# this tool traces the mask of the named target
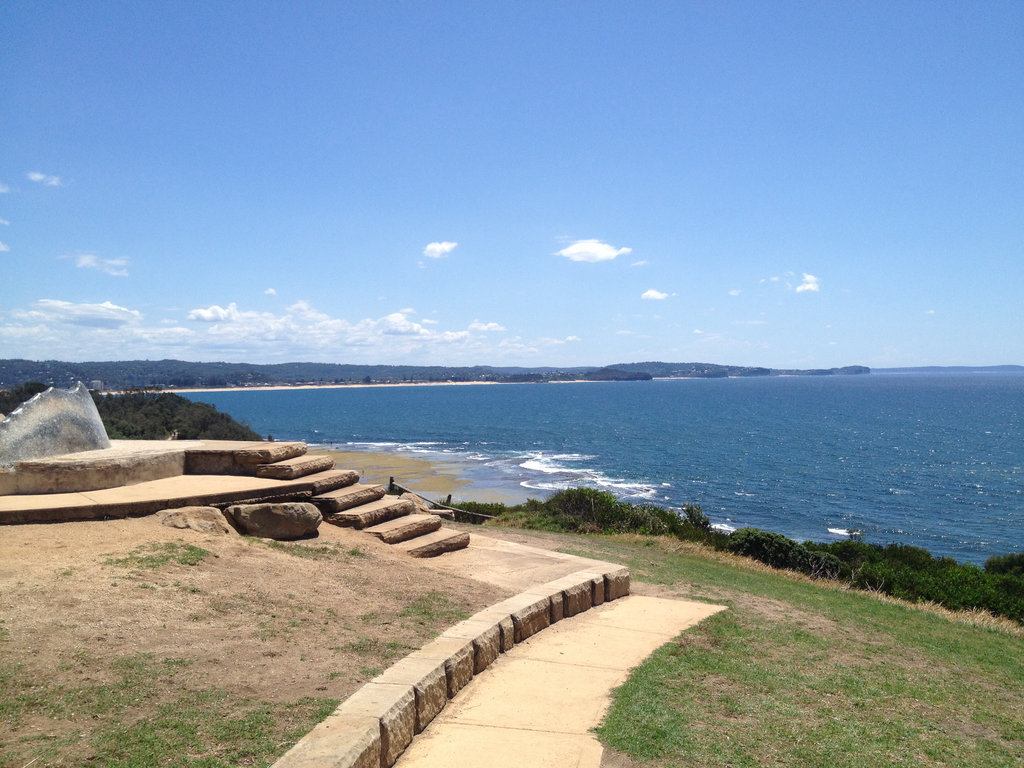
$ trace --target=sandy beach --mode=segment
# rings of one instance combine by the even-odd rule
[[[382,388],[407,387],[467,386],[504,384],[509,382],[481,381],[474,381],[456,382],[449,381],[445,382],[407,382],[385,383],[307,384],[282,384],[245,386],[185,388],[167,388],[162,391],[174,393],[190,393],[236,391],[271,391],[317,389],[344,389],[377,387]],[[109,391],[102,394],[120,394],[120,391]]]
[[[398,452],[347,451],[311,446],[309,452],[313,454],[327,454],[334,458],[337,467],[359,471],[362,482],[387,485],[393,476],[396,483],[423,495],[430,500],[442,500],[450,494],[454,505],[462,501],[514,504],[521,503],[530,497],[541,498],[545,496],[543,492],[495,483],[486,473],[463,461],[447,461],[433,457],[429,458]]]

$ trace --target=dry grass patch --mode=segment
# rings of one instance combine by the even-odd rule
[[[452,616],[468,615],[507,596],[498,588],[428,568],[363,533],[323,525],[318,539],[286,545],[230,536],[212,536],[162,527],[154,517],[133,520],[4,527],[0,545],[0,766],[13,768],[94,763],[110,765],[266,765],[371,676],[452,623]]]

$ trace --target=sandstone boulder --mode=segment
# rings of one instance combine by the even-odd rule
[[[254,536],[279,540],[290,540],[304,538],[314,534],[322,521],[321,513],[315,505],[305,502],[287,502],[283,503],[268,503],[232,505],[225,510],[225,514],[232,520],[239,531]]]
[[[427,514],[431,513],[431,505],[422,497],[414,493],[408,492],[404,492],[399,498],[411,501],[416,507],[416,512]]]
[[[220,510],[215,507],[201,506],[192,506],[179,508],[162,510],[158,513],[163,525],[181,529],[188,529],[203,533],[237,535],[237,532]]]

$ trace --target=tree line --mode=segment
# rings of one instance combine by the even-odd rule
[[[159,440],[172,438],[189,439],[262,440],[261,436],[245,424],[238,422],[228,414],[219,412],[213,405],[189,400],[173,393],[150,391],[131,391],[114,395],[105,395],[90,391],[109,437],[113,439],[138,439]],[[9,414],[21,404],[49,387],[41,382],[27,382],[7,390],[0,391],[0,413]]]

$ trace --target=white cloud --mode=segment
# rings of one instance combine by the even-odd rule
[[[801,284],[796,287],[796,292],[800,293],[805,292],[819,292],[819,279],[811,274],[803,273],[803,280]]]
[[[667,298],[669,294],[653,289],[649,289],[640,296],[644,300],[663,300]]]
[[[734,297],[737,296],[741,295],[742,291],[739,289],[734,289],[729,291],[729,295]]]
[[[926,314],[929,315],[935,315],[936,313],[937,312],[933,309],[926,311]]]
[[[94,254],[79,254],[63,258],[74,258],[76,267],[81,268],[94,269],[113,276],[126,276],[129,274],[127,269],[128,259],[124,258],[110,259],[102,259]]]
[[[424,248],[423,253],[424,256],[435,259],[445,257],[457,247],[458,243],[449,241],[443,241],[439,242],[431,242]]]
[[[16,312],[12,313],[17,319],[42,323],[53,322],[95,328],[115,328],[138,322],[142,319],[141,313],[106,301],[99,304],[82,303],[78,304],[59,300],[41,299],[32,304],[33,309],[27,312]]]
[[[649,262],[646,260],[640,260],[635,262],[630,265],[632,267],[640,267],[648,265]]]
[[[1,182],[0,183],[0,194],[5,194],[9,192],[10,188],[5,184]]]
[[[10,222],[8,220],[0,218],[0,225],[5,226],[10,226]]]
[[[272,288],[269,288],[264,291],[265,296],[266,295],[274,296],[278,294],[277,293],[276,289]]]
[[[38,172],[30,172],[25,175],[29,180],[47,186],[58,187],[63,186],[63,182],[58,176],[45,174]]]
[[[475,318],[469,326],[469,331],[486,332],[498,332],[507,330],[505,327],[495,322],[484,323]]]
[[[6,244],[2,242],[0,242],[0,252],[8,252],[10,251],[10,247]]]
[[[450,329],[434,318],[419,320],[406,311],[383,312],[373,317],[341,318],[322,311],[303,300],[274,312],[245,309],[245,302],[223,301],[190,308],[167,308],[150,322],[140,312],[108,302],[100,304],[83,304],[45,299],[19,309],[0,308],[0,347],[8,356],[35,359],[86,360],[160,358],[265,362],[290,360],[380,362],[382,355],[416,364],[431,364],[443,359],[453,364],[474,365],[482,360],[513,363],[537,363],[533,357],[581,340],[576,336],[542,339],[510,338],[499,323],[477,319],[466,329]]]
[[[231,302],[226,309],[217,305],[212,305],[207,308],[200,308],[190,311],[188,315],[188,319],[204,322],[219,322],[227,320],[238,320],[238,312],[236,303]]]
[[[419,336],[430,335],[432,332],[423,327],[422,325],[411,320],[407,316],[401,312],[396,312],[385,316],[378,321],[378,325],[384,334],[391,335],[404,335]]]
[[[235,302],[194,309],[188,315],[188,319],[209,324],[205,334],[208,339],[215,339],[221,348],[235,349],[252,359],[254,351],[263,350],[268,354],[292,356],[301,352],[306,355],[333,350],[330,357],[343,348],[387,349],[393,353],[408,354],[426,350],[435,345],[449,345],[470,340],[469,331],[441,331],[430,329],[408,317],[409,310],[393,312],[377,319],[367,318],[354,322],[334,317],[320,311],[304,300],[287,307],[284,314],[241,310]]]
[[[557,254],[577,262],[589,262],[593,263],[612,260],[618,256],[631,253],[633,249],[626,247],[617,249],[613,246],[595,239],[586,239],[577,241],[571,245],[557,252]]]
[[[580,337],[571,334],[563,339],[558,339],[547,337],[539,339],[537,344],[545,346],[558,346],[573,342],[580,341]]]
[[[693,334],[698,335],[702,335],[706,332],[700,329],[694,329]]]

